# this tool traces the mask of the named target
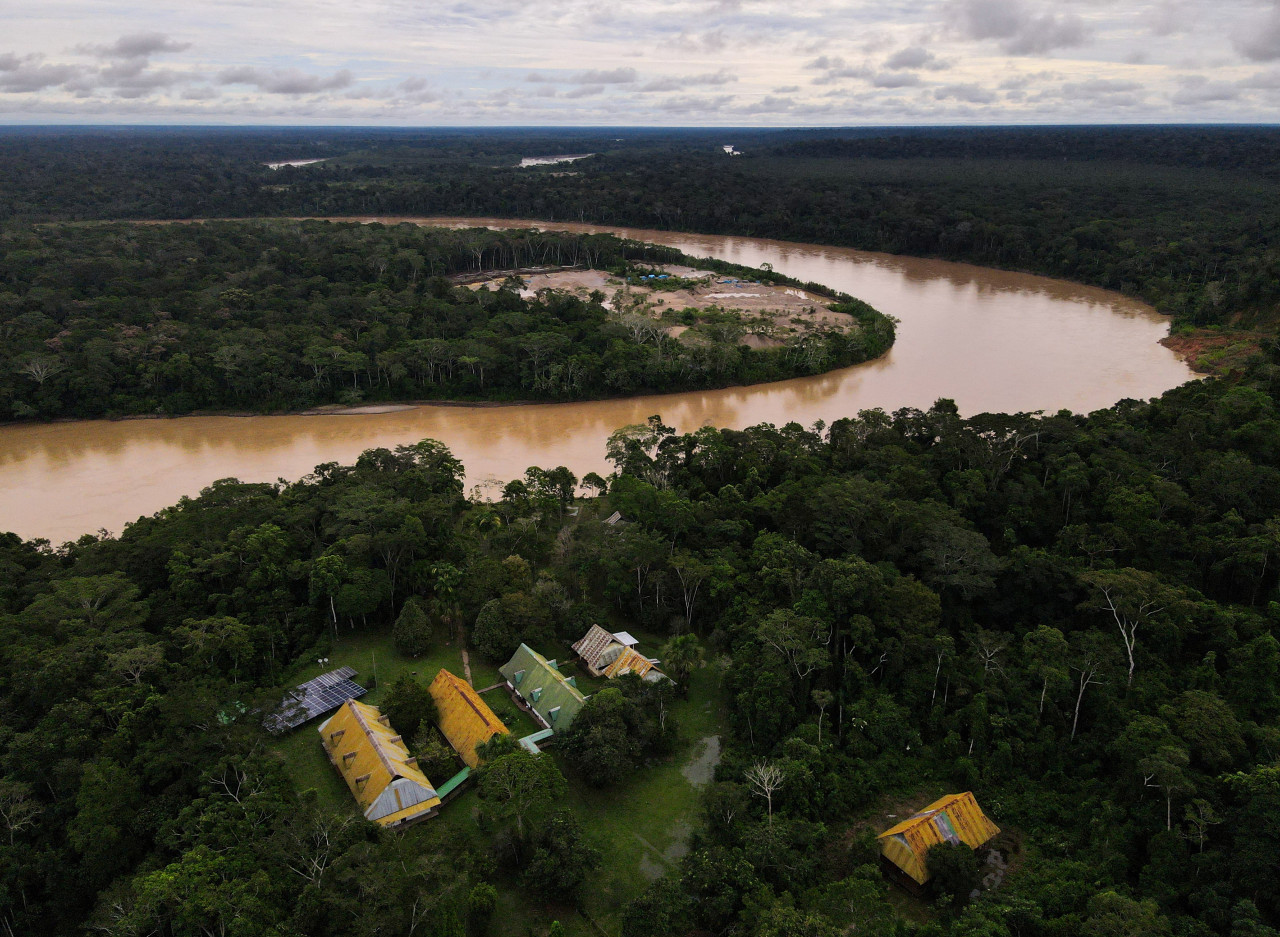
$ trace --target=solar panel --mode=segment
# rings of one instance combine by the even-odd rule
[[[315,717],[338,708],[349,699],[359,698],[369,692],[351,679],[357,673],[353,668],[346,666],[311,679],[291,690],[278,709],[264,720],[265,728],[274,733],[280,733],[297,727]]]

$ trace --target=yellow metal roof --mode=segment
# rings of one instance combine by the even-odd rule
[[[510,731],[491,710],[471,685],[445,669],[441,669],[430,686],[430,692],[436,704],[439,716],[439,727],[446,738],[468,766],[478,768],[480,761],[476,748],[496,735],[506,734]]]
[[[964,843],[972,848],[978,848],[1001,831],[986,817],[971,792],[946,795],[878,836],[884,855],[918,883],[923,884],[931,877],[927,869],[926,859],[929,848],[943,842]]]
[[[628,647],[622,651],[614,661],[608,665],[604,672],[607,677],[612,678],[630,672],[642,677],[650,671],[654,665],[647,657]]]
[[[367,818],[386,826],[393,826],[434,812],[441,800],[401,739],[377,708],[349,699],[332,717],[319,726],[322,743],[328,756],[343,777]]]

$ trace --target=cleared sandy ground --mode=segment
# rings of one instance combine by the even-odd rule
[[[697,320],[726,313],[736,316],[748,333],[741,342],[755,348],[776,347],[784,343],[786,336],[818,329],[847,328],[854,324],[853,317],[827,309],[827,299],[796,288],[769,285],[679,265],[662,265],[659,269],[669,275],[698,282],[690,286],[673,290],[634,282],[627,283],[600,270],[572,269],[521,276],[524,297],[531,298],[544,289],[563,291],[586,297],[597,291],[605,296],[603,306],[615,312],[645,315],[665,322],[666,334],[684,341],[698,341],[700,337],[696,324],[692,328],[685,311],[690,309]]]

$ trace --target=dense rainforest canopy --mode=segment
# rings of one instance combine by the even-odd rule
[[[538,266],[581,265],[624,273],[633,264],[692,262],[677,251],[603,235],[427,229],[413,225],[265,221],[161,225],[48,225],[0,230],[0,415],[28,419],[186,413],[199,409],[297,409],[319,404],[412,399],[582,399],[756,383],[816,373],[878,357],[893,341],[893,322],[856,300],[808,284],[853,317],[848,328],[815,328],[773,348],[755,350],[742,343],[746,326],[726,311],[715,328],[699,329],[697,341],[675,339],[643,312],[607,307],[603,291],[586,296],[547,290],[523,298],[518,276],[477,290],[452,282],[449,275]],[[705,259],[699,265],[777,284],[795,284],[781,275]]]
[[[960,260],[1050,274],[1138,295],[1186,325],[1211,326],[1271,319],[1280,291],[1280,180],[1276,170],[1280,131],[1273,127],[1042,127],[758,131],[567,130],[561,131],[323,129],[206,130],[15,129],[0,132],[0,220],[221,217],[255,215],[468,215],[575,221],[787,239]],[[572,166],[517,167],[522,155],[596,153]],[[310,166],[269,170],[266,160],[326,159]],[[730,159],[720,147],[734,143],[744,155]]]
[[[532,467],[489,500],[463,497],[462,465],[434,440],[327,464],[293,484],[219,483],[122,531],[59,546],[0,534],[0,934],[255,937],[615,935],[622,937],[1076,937],[1278,937],[1280,921],[1280,348],[1272,340],[1248,369],[1086,415],[960,414],[946,399],[927,410],[866,411],[830,424],[674,433],[658,416],[609,438],[610,477]],[[1031,128],[1025,129],[758,133],[272,130],[0,130],[0,412],[28,418],[489,393],[520,397],[639,392],[655,381],[752,379],[814,362],[736,351],[733,367],[656,373],[679,349],[624,338],[597,299],[461,288],[450,274],[527,262],[662,263],[671,253],[601,238],[294,222],[169,226],[68,224],[85,219],[380,213],[504,214],[780,237],[935,255],[1062,275],[1142,295],[1187,325],[1268,324],[1280,285],[1277,131],[1270,128]],[[522,641],[568,662],[570,644],[596,623],[641,634],[675,685],[625,679],[595,686],[575,725],[540,756],[497,738],[470,787],[437,817],[398,835],[363,822],[319,753],[314,725],[271,737],[262,724],[285,688],[336,663],[356,662],[385,712],[424,728],[407,742],[434,779],[457,765],[431,724],[427,665],[445,657],[487,679]],[[1001,829],[992,866],[964,848],[929,854],[930,892],[910,897],[882,877],[873,836],[945,791],[971,790]],[[664,853],[637,832],[646,815],[672,816],[680,837]],[[520,155],[596,152],[571,167],[515,168]],[[514,729],[524,717],[496,691],[484,697]],[[327,159],[272,172],[265,160]],[[850,303],[870,335],[874,312]]]
[[[444,934],[485,932],[495,893],[591,909],[592,867],[614,842],[550,803],[570,781],[604,786],[618,800],[674,744],[663,701],[634,683],[598,694],[555,757],[496,752],[480,777],[481,832],[469,837],[429,820],[412,838],[384,835],[322,807],[272,751],[258,710],[303,660],[326,657],[338,636],[432,618],[438,642],[459,623],[476,629],[477,665],[531,639],[561,657],[590,621],[610,621],[673,640],[662,652],[686,685],[701,664],[727,699],[723,752],[685,858],[612,920],[627,937],[697,933],[945,935],[1271,935],[1280,922],[1274,879],[1280,864],[1280,640],[1280,360],[1235,379],[1183,386],[1150,403],[1126,402],[1089,416],[959,415],[946,400],[927,411],[865,412],[827,427],[775,426],[675,435],[656,418],[610,442],[617,473],[573,515],[576,481],[567,470],[531,470],[492,503],[463,500],[460,465],[437,443],[368,452],[353,466],[325,465],[294,485],[221,483],[112,537],[87,537],[60,550],[4,538],[0,583],[0,918],[13,933],[307,934],[406,933],[425,913]],[[975,789],[999,825],[1012,871],[997,890],[954,895],[931,914],[901,919],[867,841],[889,802],[937,789]],[[765,768],[782,778],[766,800],[757,781]]]

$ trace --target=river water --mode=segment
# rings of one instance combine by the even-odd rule
[[[927,407],[940,397],[954,398],[963,414],[1069,409],[1084,413],[1126,398],[1151,398],[1195,375],[1157,341],[1168,333],[1168,320],[1141,303],[1110,292],[1045,278],[953,263],[751,238],[692,235],[565,224],[541,224],[554,229],[614,232],[753,267],[768,262],[779,272],[847,291],[900,320],[896,344],[884,358],[823,375],[752,387],[581,403],[486,407],[428,405],[379,413],[98,421],[0,427],[0,529],[59,543],[102,528],[118,533],[124,524],[198,492],[217,478],[235,477],[248,481],[296,480],[324,461],[350,462],[366,448],[411,443],[427,436],[443,440],[466,465],[469,485],[519,476],[530,465],[568,465],[576,474],[607,471],[603,442],[612,430],[657,414],[682,432],[704,425],[739,428],[758,423],[831,421],[867,408]],[[412,219],[450,225],[518,227],[523,223],[488,219]]]

